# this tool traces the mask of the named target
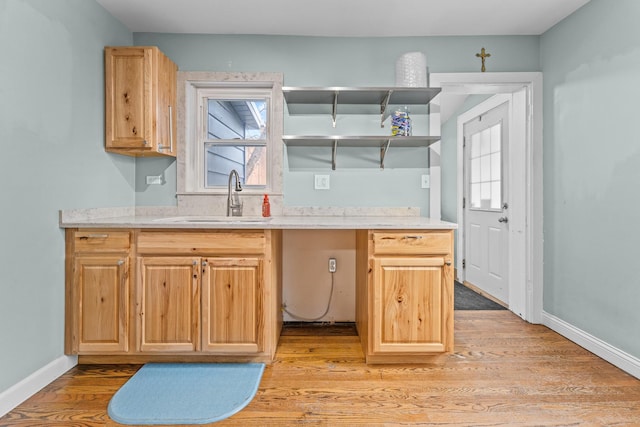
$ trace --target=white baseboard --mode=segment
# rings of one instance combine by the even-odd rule
[[[0,417],[4,416],[13,409],[56,379],[70,369],[78,364],[78,360],[77,356],[61,356],[38,370],[10,388],[0,393]]]
[[[635,377],[640,379],[640,359],[633,356],[570,324],[550,314],[542,311],[542,323],[551,329],[617,367]]]

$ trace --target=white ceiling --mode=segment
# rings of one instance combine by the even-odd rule
[[[96,0],[100,4],[133,32],[292,35],[315,36],[367,36],[371,37],[456,35],[540,35],[590,0],[404,0],[400,1],[382,0],[136,0]]]

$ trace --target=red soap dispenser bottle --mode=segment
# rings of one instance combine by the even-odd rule
[[[268,196],[265,193],[262,206],[262,216],[265,217],[269,217],[271,216],[270,211],[270,204]]]

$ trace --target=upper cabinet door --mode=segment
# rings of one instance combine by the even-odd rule
[[[177,66],[156,47],[106,47],[105,52],[105,146],[107,151],[134,156],[176,156],[176,88]]]

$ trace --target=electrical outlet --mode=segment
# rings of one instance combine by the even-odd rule
[[[335,258],[329,258],[329,272],[331,273],[335,273],[337,268],[337,263]]]
[[[160,175],[158,176],[146,176],[146,181],[147,185],[161,185],[162,183],[162,176]]]
[[[329,190],[330,188],[330,175],[314,175],[314,189],[319,190]]]
[[[421,188],[425,189],[426,188],[430,188],[430,175],[428,175],[424,174],[426,175],[421,175]]]

